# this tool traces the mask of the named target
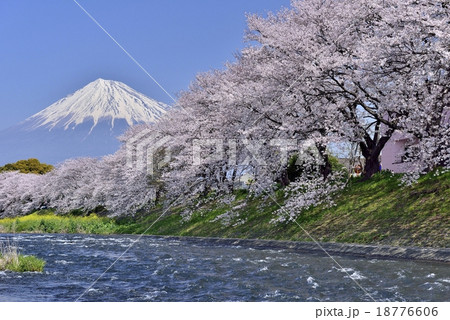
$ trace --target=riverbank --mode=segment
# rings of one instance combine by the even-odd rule
[[[169,241],[175,240],[197,245],[220,246],[234,246],[264,250],[281,250],[298,253],[316,253],[322,255],[326,252],[331,255],[341,255],[357,257],[361,257],[369,259],[392,259],[411,260],[428,261],[450,263],[450,248],[428,248],[383,246],[350,244],[342,243],[324,243],[306,242],[288,241],[270,240],[248,239],[215,238],[193,237],[161,236],[148,236],[155,239],[163,239]]]
[[[436,176],[433,172],[421,178],[418,183],[408,187],[399,187],[399,176],[386,173],[378,174],[368,181],[352,180],[347,188],[335,197],[336,206],[330,208],[323,206],[312,208],[301,213],[296,223],[273,223],[275,212],[286,199],[282,189],[272,194],[275,201],[266,195],[252,196],[243,189],[225,197],[209,197],[189,205],[175,203],[169,208],[161,206],[135,217],[114,219],[92,215],[83,217],[77,216],[56,216],[48,211],[38,212],[26,217],[0,219],[0,232],[73,233],[114,234],[138,234],[174,236],[277,240],[304,242],[312,241],[304,229],[317,241],[331,243],[347,243],[382,246],[450,248],[450,172]]]
[[[99,217],[95,214],[91,214],[87,216],[63,215],[57,215],[51,210],[41,210],[26,216],[0,219],[0,233],[62,233],[97,234],[111,234],[120,233],[116,220],[105,217]]]

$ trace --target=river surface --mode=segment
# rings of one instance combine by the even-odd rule
[[[0,272],[0,301],[76,301],[134,301],[371,301],[370,297],[352,280],[356,280],[376,301],[450,301],[450,269],[448,264],[397,260],[381,260],[336,256],[336,260],[344,267],[345,271],[337,267],[329,257],[318,254],[302,254],[281,250],[257,250],[247,247],[210,245],[207,241],[200,244],[183,241],[148,237],[141,238],[124,254],[125,250],[139,238],[132,236],[53,235],[3,234],[0,238],[0,242],[8,241],[20,247],[21,253],[40,257],[48,262],[43,273],[26,273]],[[86,289],[123,254],[122,258],[103,275],[90,289]]]

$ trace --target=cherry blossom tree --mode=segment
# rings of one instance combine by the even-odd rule
[[[437,121],[429,118],[431,114],[439,114],[447,99],[448,65],[448,6],[444,1],[405,1],[393,0],[381,1],[363,0],[359,1],[305,0],[292,2],[292,8],[266,18],[250,15],[248,39],[261,43],[261,49],[277,57],[282,79],[294,79],[290,87],[286,86],[287,93],[296,96],[305,95],[314,101],[312,112],[331,116],[321,124],[330,133],[334,133],[351,142],[357,141],[366,160],[364,176],[368,178],[379,170],[379,154],[395,130],[408,130],[422,126],[423,121],[428,122],[424,127],[432,126]]]
[[[43,194],[41,188],[44,176],[33,174],[25,174],[17,172],[0,173],[0,217],[5,217],[23,215],[31,212],[31,211],[39,209],[44,203],[45,194]]]
[[[103,157],[98,164],[96,178],[91,199],[91,206],[103,206],[107,211],[110,216],[132,216],[139,210],[151,208],[154,204],[156,195],[156,186],[151,184],[146,171],[138,168],[130,168],[126,163],[126,158],[125,151],[122,147],[119,151],[112,155]]]
[[[81,158],[68,160],[58,166],[51,172],[45,176],[42,187],[47,199],[47,206],[55,209],[61,213],[67,213],[73,210],[82,209],[87,211],[95,209],[97,205],[92,202],[92,197],[96,182],[98,160],[91,158]]]

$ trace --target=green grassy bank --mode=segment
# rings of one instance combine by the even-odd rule
[[[299,215],[297,222],[317,240],[327,242],[338,242],[403,246],[450,247],[449,231],[450,227],[450,172],[436,176],[432,173],[421,178],[418,183],[408,187],[399,187],[399,176],[393,176],[387,173],[378,174],[368,181],[352,180],[347,188],[335,196],[336,206],[329,208],[322,206],[306,210]],[[147,230],[146,234],[210,237],[250,238],[307,241],[312,241],[296,223],[271,223],[275,212],[279,207],[270,197],[264,196],[253,197],[242,189],[226,199],[203,199],[201,204],[192,208],[176,204],[168,210],[160,207],[134,218],[110,219],[93,215],[85,217],[73,216],[56,216],[48,212],[39,212],[25,217],[4,219],[0,220],[0,232],[47,232],[117,234],[139,234]],[[284,200],[284,193],[279,191],[274,195],[278,203],[282,204]],[[220,215],[231,212],[226,218]],[[189,211],[190,218],[185,217]],[[154,223],[153,227],[146,229]]]
[[[91,214],[87,216],[61,215],[56,215],[50,210],[43,210],[21,217],[0,219],[0,233],[72,233],[95,234],[113,234],[119,232],[117,222],[113,219],[103,217],[99,217],[95,214]]]

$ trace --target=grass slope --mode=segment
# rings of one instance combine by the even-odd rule
[[[448,232],[450,225],[450,172],[437,176],[431,173],[421,178],[418,183],[408,187],[399,187],[399,176],[383,172],[364,182],[353,180],[348,187],[335,197],[336,206],[329,208],[322,206],[306,210],[299,215],[297,222],[317,240],[327,242],[339,242],[369,244],[381,244],[403,246],[449,247],[450,241]],[[0,220],[0,232],[70,232],[93,233],[129,233],[141,234],[152,224],[154,224],[145,234],[214,237],[250,238],[307,241],[312,241],[296,223],[280,224],[271,223],[279,206],[268,196],[252,197],[242,190],[237,192],[231,197],[215,199],[203,199],[202,204],[189,208],[184,205],[175,206],[166,212],[164,208],[158,208],[139,217],[114,220],[94,216],[88,217],[65,217],[35,214],[19,218]],[[273,195],[281,205],[285,201],[283,191],[278,191]],[[189,210],[193,211],[190,219],[183,219],[182,214]],[[230,219],[220,219],[220,215],[228,212],[233,212]],[[59,229],[49,222],[56,219]]]
[[[399,187],[399,176],[392,176],[387,173],[376,174],[370,181],[362,182],[354,181],[335,198],[336,206],[329,208],[322,206],[306,210],[300,214],[297,222],[317,240],[327,242],[337,242],[407,246],[449,247],[450,241],[448,232],[450,225],[450,172],[436,177],[430,174],[421,178],[418,183],[410,187]],[[296,223],[274,224],[270,222],[279,206],[269,197],[247,197],[241,192],[228,206],[217,201],[210,201],[193,212],[191,220],[184,222],[179,214],[168,214],[159,220],[147,233],[164,235],[201,236],[312,241]],[[140,223],[124,226],[121,231],[129,233],[139,233],[144,231],[146,226],[154,222],[161,213],[161,209],[142,219]],[[230,210],[236,212],[236,217],[226,224],[214,220],[221,214]],[[282,204],[284,200],[283,193],[279,192],[274,195],[278,203]],[[186,208],[178,207],[171,211],[180,213]]]

